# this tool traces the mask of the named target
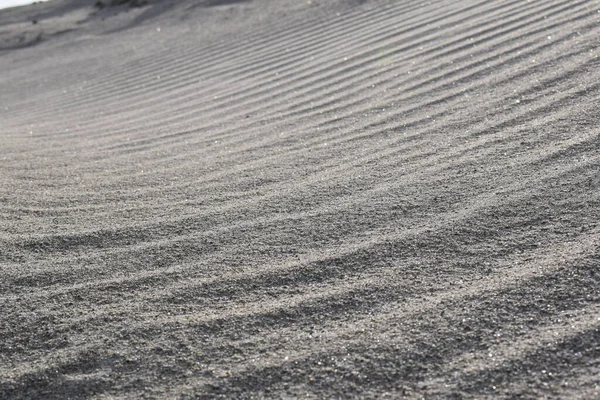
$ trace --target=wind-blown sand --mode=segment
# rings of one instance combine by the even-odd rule
[[[93,2],[60,0],[0,11],[0,399],[161,398],[542,398],[593,399],[600,395],[600,5],[595,1],[298,1],[176,1],[94,9]]]

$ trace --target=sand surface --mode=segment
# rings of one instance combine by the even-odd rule
[[[119,6],[96,9],[92,1],[57,0],[0,12],[0,399],[221,398],[596,399],[600,391],[600,9],[597,1],[386,0],[152,1],[141,7]]]

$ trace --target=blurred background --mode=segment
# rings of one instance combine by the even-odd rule
[[[31,0],[0,0],[0,9],[5,8],[23,5],[30,4],[35,2],[37,1]],[[45,1],[47,0],[43,0],[41,1]]]

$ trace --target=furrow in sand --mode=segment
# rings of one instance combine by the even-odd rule
[[[593,265],[579,268],[564,268],[568,265],[579,265],[597,250],[596,239],[587,242],[587,246],[564,244],[536,255],[534,260],[517,266],[512,262],[497,275],[493,274],[470,282],[456,282],[458,288],[431,295],[402,290],[389,281],[381,289],[387,304],[376,313],[356,314],[356,310],[350,314],[355,316],[351,324],[343,322],[352,308],[352,303],[339,299],[343,306],[339,308],[343,321],[329,323],[316,328],[297,330],[298,339],[305,347],[304,353],[288,352],[281,348],[272,349],[263,371],[273,368],[273,363],[291,365],[310,360],[326,360],[342,351],[352,353],[351,347],[361,344],[351,338],[367,329],[373,332],[370,343],[397,349],[403,344],[405,353],[417,351],[436,351],[429,344],[420,348],[415,344],[402,339],[402,335],[414,335],[416,326],[407,321],[414,321],[409,315],[431,313],[448,322],[451,331],[439,330],[440,340],[454,340],[455,330],[464,330],[469,337],[476,338],[485,331],[482,345],[487,352],[498,349],[496,333],[500,332],[504,335],[510,335],[524,327],[520,324],[525,323],[533,336],[531,329],[548,330],[544,324],[565,318],[579,325],[578,316],[588,315],[597,307],[587,293],[596,293],[593,289],[596,284],[584,273],[593,271]],[[215,322],[209,324],[210,318],[201,321],[193,314],[173,317],[166,321],[143,322],[138,326],[130,328],[132,334],[147,338],[147,334],[138,333],[138,329],[159,329],[166,324],[176,323],[179,340],[183,340],[191,334],[190,330],[203,330],[209,333],[212,325],[217,332],[228,334],[229,318],[235,318],[237,322],[231,321],[232,326],[243,324],[248,332],[255,332],[254,340],[262,345],[286,334],[287,325],[303,324],[305,318],[318,320],[318,308],[325,312],[331,311],[318,296],[302,301],[308,303],[297,310],[289,300],[281,303],[280,310],[289,318],[280,317],[272,307],[278,303],[272,302],[256,303],[256,308],[248,317],[265,308],[266,315],[271,317],[252,318],[244,323],[234,308],[214,316]],[[551,293],[562,288],[552,289],[549,285],[558,278],[579,282],[581,299],[580,305],[571,304],[572,298],[552,299]],[[523,320],[515,322],[511,325],[502,325],[502,319],[508,317],[516,305],[512,298],[535,295],[535,302],[528,305],[528,311],[522,313]],[[238,345],[233,345],[232,350],[243,356],[251,356],[251,342],[244,338]],[[487,321],[485,314],[500,308],[507,310],[505,316]],[[531,320],[528,315],[534,315],[539,308],[546,310],[542,319]],[[390,301],[400,301],[404,311],[400,314]],[[557,266],[553,255],[558,251],[563,257],[561,263]],[[315,310],[307,314],[307,305],[315,301]],[[226,385],[230,390],[235,388],[239,378],[230,381],[232,386]],[[270,329],[265,320],[270,320],[277,324]],[[469,307],[477,307],[477,314],[470,314]],[[479,296],[484,296],[487,301],[473,302]],[[447,313],[440,316],[438,309],[443,306]],[[334,292],[326,292],[333,297],[334,304],[338,295]],[[258,330],[252,321],[263,321]],[[598,326],[598,321],[592,321],[585,325]],[[252,376],[256,377],[260,372],[250,369]],[[215,358],[214,362],[216,370],[221,360]],[[356,319],[356,315],[364,315],[362,322]],[[473,356],[468,353],[460,357],[468,358]],[[459,322],[458,327],[452,324],[455,319]],[[214,344],[218,349],[221,345],[217,340]],[[502,326],[501,330],[496,330],[493,326]],[[367,297],[362,302],[369,302],[371,298]],[[388,326],[383,330],[377,330],[381,326]],[[456,355],[453,351],[452,358],[456,361]],[[579,312],[578,307],[587,307]],[[146,317],[152,319],[152,313]],[[258,356],[264,359],[265,355]]]
[[[590,60],[593,62],[595,60]],[[594,63],[590,64],[593,65],[593,64]],[[588,88],[588,90],[589,90],[589,89]]]
[[[198,94],[197,93],[193,93],[193,96],[197,98],[198,96]],[[464,43],[463,39],[462,41],[461,39],[460,42]],[[120,109],[120,107],[116,107],[114,108]],[[139,106],[140,105],[136,106],[139,107]],[[136,103],[138,103],[137,101]]]
[[[212,60],[212,65],[217,64],[224,67],[223,57],[226,61],[228,56],[233,55],[234,57],[255,55],[265,48],[265,43],[268,51],[280,54],[282,49],[277,46],[277,42],[282,42],[286,49],[291,37],[297,40],[299,36],[314,37],[315,32],[310,29],[320,29],[321,25],[309,18],[306,22],[296,25],[291,30],[288,26],[286,31],[276,35],[271,32],[267,40],[263,37],[261,43],[257,42],[257,38],[253,38],[251,47],[247,41],[219,41],[214,45],[208,48],[212,51],[206,55],[206,49],[203,45],[197,49],[190,50],[189,46],[177,50],[169,48],[169,51],[183,61],[175,66],[166,59],[161,58],[157,60],[155,56],[147,55],[128,68],[115,70],[116,76],[108,82],[100,81],[100,90],[89,94],[104,96],[112,91],[105,86],[109,85],[115,88],[120,88],[123,84],[128,85],[146,81],[148,76],[156,77],[162,73],[166,78],[166,82],[171,81],[167,78],[174,72],[173,68],[189,67],[191,63],[208,58]],[[370,16],[360,12],[357,17],[368,20]],[[201,62],[197,67],[203,69],[205,63]],[[232,42],[236,46],[232,49],[227,49]],[[63,104],[68,107],[74,104]],[[163,47],[160,52],[167,51]],[[192,61],[188,61],[190,57],[193,57]],[[374,12],[381,13],[380,9]],[[338,20],[334,18],[334,23]],[[123,72],[128,73],[123,76]]]
[[[229,227],[218,224],[219,219],[215,220],[217,231],[212,228],[204,235],[197,236],[179,235],[172,237],[173,233],[181,229],[203,231],[211,226],[205,223],[207,215],[201,216],[196,219],[198,225],[194,228],[191,224],[194,220],[183,218],[177,224],[171,221],[152,227],[147,227],[142,230],[136,226],[134,233],[129,230],[134,227],[126,229],[120,231],[123,233],[113,232],[105,232],[105,235],[98,236],[99,232],[88,235],[91,241],[86,240],[85,237],[74,237],[69,241],[67,237],[62,238],[56,237],[57,242],[53,245],[44,238],[37,247],[42,248],[46,247],[49,249],[54,248],[58,251],[65,251],[64,245],[71,243],[75,245],[74,249],[82,245],[81,249],[86,249],[94,243],[97,243],[96,247],[102,248],[113,247],[120,242],[127,246],[144,239],[148,235],[154,235],[159,228],[169,233],[173,240],[199,240],[203,237],[210,237],[214,239],[214,234],[218,232],[230,232],[241,229],[244,231],[252,226],[256,227],[281,224],[286,221],[293,221],[308,217],[313,218],[326,216],[341,212],[346,212],[350,207],[362,204],[361,208],[375,199],[383,193],[388,193],[392,194],[402,188],[402,185],[395,189],[395,185],[388,183],[375,187],[357,197],[354,195],[340,199],[340,201],[329,204],[325,203],[308,213],[291,214],[289,218],[283,213],[272,219],[266,219],[260,218],[255,222],[250,219],[242,225],[233,225]],[[539,159],[532,158],[526,163],[539,163],[546,159],[554,159],[558,166],[562,163],[561,158],[556,156],[560,154],[570,154],[569,148],[582,150],[587,148],[585,142],[577,143],[576,142],[570,143],[567,142],[560,147],[554,149],[551,153],[542,152]],[[583,158],[586,162],[572,166],[571,170],[575,171],[581,166],[587,166],[588,171],[592,171],[596,162],[594,158],[588,159]],[[398,197],[401,207],[409,199],[407,196],[402,199]],[[568,177],[569,169],[564,170],[561,167],[560,173]],[[437,171],[443,171],[443,168],[434,169],[430,171],[432,177]],[[597,137],[593,135],[589,138],[591,146]],[[391,208],[385,213],[390,213],[395,214]],[[467,157],[468,151],[465,151],[463,157]],[[410,185],[411,180],[407,180],[406,184]],[[410,214],[404,216],[410,218]],[[189,227],[183,228],[184,224]],[[575,152],[572,156],[577,156]],[[581,176],[585,179],[585,174]],[[404,190],[410,186],[405,186]],[[168,240],[164,245],[168,245]],[[201,251],[202,247],[197,248]],[[519,188],[514,190],[518,192]],[[112,241],[112,244],[106,240]],[[393,195],[392,199],[397,196]],[[161,244],[160,248],[164,248]]]
[[[40,292],[41,298],[71,297],[86,293],[90,297],[95,291],[99,295],[102,302],[121,289],[139,287],[139,294],[147,292],[151,296],[157,284],[165,293],[186,291],[195,288],[192,293],[215,292],[210,287],[237,287],[239,292],[269,287],[273,284],[277,286],[294,287],[294,281],[284,277],[290,276],[312,282],[339,278],[365,272],[365,268],[384,268],[389,261],[384,261],[380,267],[374,260],[380,259],[385,254],[384,260],[392,260],[396,257],[416,257],[444,247],[453,255],[453,239],[439,240],[446,235],[461,237],[460,231],[471,224],[469,219],[491,218],[498,213],[499,203],[478,201],[479,205],[485,207],[482,215],[467,211],[464,215],[467,219],[462,222],[453,210],[447,216],[448,226],[441,230],[431,231],[431,223],[425,222],[423,226],[396,234],[382,234],[377,242],[367,242],[363,244],[360,239],[353,243],[347,243],[342,247],[336,246],[327,252],[326,259],[319,255],[315,259],[305,258],[299,263],[294,262],[278,266],[271,266],[267,269],[261,268],[261,275],[255,276],[258,271],[253,265],[239,266],[249,271],[240,274],[233,269],[232,274],[223,281],[217,280],[211,283],[211,279],[192,277],[196,269],[186,270],[178,267],[161,270],[157,275],[142,272],[128,277],[106,280],[96,279],[90,283],[80,284],[67,288]],[[504,241],[508,244],[518,242],[531,243],[536,234],[532,231],[528,233],[531,237],[501,239],[500,232],[489,231],[484,234],[491,249]],[[529,203],[527,198],[520,196],[509,199],[514,203]],[[160,252],[148,251],[143,251],[156,259],[161,257]],[[514,219],[514,223],[528,225],[527,220]],[[174,251],[185,251],[186,246],[176,245]],[[228,259],[232,262],[231,256],[225,252],[224,257],[220,263]],[[538,213],[530,219],[546,218]],[[49,281],[66,281],[64,276]],[[205,270],[204,274],[213,273],[203,267],[199,271]],[[510,231],[508,220],[504,228]],[[42,283],[42,279],[29,278]],[[174,261],[183,261],[175,256]],[[598,201],[589,198],[588,202]],[[184,278],[190,274],[192,279]],[[15,301],[20,298],[11,296]],[[441,214],[434,217],[439,220]],[[534,198],[540,196],[533,193]],[[522,182],[525,187],[528,182]],[[163,252],[168,250],[164,247]]]
[[[600,203],[598,105],[598,7],[594,1],[412,1],[296,2],[290,0],[219,3],[183,0],[170,4],[151,1],[141,9],[108,8],[77,23],[69,12],[49,13],[33,25],[26,9],[0,12],[1,40],[18,40],[13,30],[29,34],[71,23],[78,27],[65,36],[43,36],[37,45],[0,54],[0,114],[0,398],[299,398],[594,398],[598,390]],[[32,6],[51,11],[65,2]]]
[[[330,19],[327,24],[311,22],[313,30],[309,29],[303,24],[299,27],[288,28],[284,33],[275,36],[275,43],[271,32],[267,39],[263,39],[261,45],[254,42],[250,50],[245,42],[239,46],[223,54],[223,47],[227,48],[227,43],[223,43],[212,51],[218,55],[218,75],[220,76],[228,70],[223,68],[224,61],[223,56],[227,60],[228,53],[236,57],[229,63],[236,66],[229,68],[238,72],[246,72],[239,64],[242,59],[252,66],[256,60],[265,61],[269,66],[270,59],[265,60],[266,54],[260,53],[261,46],[278,60],[296,52],[289,52],[290,44],[294,46],[302,37],[310,44],[309,48],[315,48],[315,37],[320,37],[321,32],[316,30],[328,29],[329,34],[336,33],[329,31],[337,25],[342,24],[342,34],[330,36],[326,43],[333,43],[332,39],[357,40],[352,36],[345,35],[347,23],[355,24],[359,27],[371,27],[378,20],[373,20],[371,12],[356,13],[355,18],[359,18],[363,22],[337,18]],[[137,83],[136,79],[143,79],[148,76],[154,76],[162,74],[166,76],[165,83],[173,81],[167,78],[177,72],[176,77],[185,76],[181,70],[170,70],[156,64],[148,62],[140,66],[136,64],[136,68],[142,67],[140,74],[136,70],[125,72],[136,72],[135,74],[128,75],[120,79],[118,75],[108,83],[118,88],[125,84]],[[188,48],[183,58],[194,57],[190,62],[177,63],[177,68],[188,66],[193,68],[195,79],[198,75],[198,70],[205,70],[203,63],[198,64],[198,58],[205,58],[203,54],[190,53]],[[388,21],[391,19],[385,16],[385,12],[376,8],[372,12],[384,16],[383,21]],[[100,95],[107,95],[105,87],[101,87]],[[153,85],[152,90],[159,92],[160,87]],[[169,67],[173,67],[173,63],[166,63]],[[277,45],[280,40],[283,45]],[[92,96],[99,94],[91,92]],[[153,68],[150,70],[142,69],[145,68]],[[307,43],[299,43],[300,46]],[[245,57],[239,60],[240,56]],[[250,68],[255,69],[255,65]],[[248,58],[248,56],[257,58]]]
[[[146,74],[138,74],[141,76],[146,76]],[[421,25],[426,26],[428,26],[425,23]],[[311,44],[311,49],[312,47],[315,44]],[[116,107],[114,108],[120,109],[120,107]],[[111,79],[110,82],[113,82],[113,79]],[[152,74],[150,74],[150,76],[155,76]],[[154,90],[154,86],[153,84],[153,88]],[[94,99],[95,101],[98,99]],[[555,7],[554,5],[553,7]],[[346,36],[348,36],[347,34]],[[351,35],[350,37],[352,37]],[[79,100],[79,96],[78,99]],[[77,101],[79,102],[81,101]],[[138,103],[137,101],[136,103]]]
[[[432,173],[436,173],[443,166],[449,165],[453,162],[458,161],[455,157],[457,153],[449,153],[447,154],[441,153],[441,157],[437,155],[434,157],[429,157],[430,165],[437,164],[438,166],[432,170]],[[357,159],[350,158],[353,166],[368,164],[377,160],[381,163],[382,159],[381,156],[376,153],[378,152],[373,152],[367,156]],[[502,131],[512,126],[504,122],[491,129],[488,125],[483,132],[491,130],[498,133],[492,135],[486,134],[483,140],[487,141],[488,140],[493,139],[499,136],[502,137]],[[562,109],[561,113],[555,113],[551,117],[551,119],[547,121],[548,124],[554,121],[569,118],[569,109]],[[335,179],[337,172],[346,169],[347,165],[342,163],[339,167],[328,168],[325,170],[330,179]],[[464,156],[468,156],[468,153],[477,149],[481,150],[485,148],[475,142],[476,146],[466,146],[462,143],[461,150]],[[271,188],[276,190],[270,191],[274,195],[277,193],[286,193],[286,187],[279,184],[275,184]],[[326,177],[321,174],[314,177],[309,176],[310,180],[307,180],[306,183],[324,181],[322,180]],[[581,92],[577,92],[573,93],[563,93],[562,95],[564,99],[571,99]],[[396,151],[386,150],[388,157],[397,157]],[[261,195],[256,198],[256,201],[263,202],[269,198]],[[548,110],[552,110],[558,108],[552,103],[549,105],[544,105]],[[526,116],[529,111],[513,120],[516,122],[524,122],[518,120]],[[186,216],[181,216],[180,220],[187,220],[194,215],[188,215]],[[410,159],[400,159],[399,163],[407,163]],[[411,173],[410,169],[402,171],[406,174]],[[231,204],[237,208],[238,202],[235,201]],[[595,133],[591,132],[591,139],[593,140]],[[383,144],[387,147],[389,147],[389,142]],[[565,115],[560,114],[566,111]],[[445,163],[441,162],[446,159]],[[530,111],[533,107],[529,107]],[[493,141],[490,143],[498,143]],[[240,168],[248,168],[244,166]],[[244,199],[249,201],[249,198]],[[477,131],[471,133],[476,133]],[[459,142],[457,146],[461,143]],[[216,179],[217,177],[212,178]]]
[[[456,152],[455,155],[447,154],[442,154],[442,157],[434,157],[429,165],[433,166],[433,169],[431,169],[432,175],[444,169],[449,164],[439,163],[445,159],[447,163],[460,162],[460,159],[456,159]],[[248,198],[244,199],[244,206],[246,209],[252,204],[263,204],[270,197],[278,196],[278,194],[284,193],[285,187],[278,187],[276,191],[272,191],[270,195],[265,195],[257,196],[255,200],[249,199]],[[306,183],[322,181],[323,177],[317,176],[315,180],[312,176]],[[592,130],[588,135],[589,140],[591,140],[590,144],[594,143],[595,134]],[[463,157],[467,157],[470,150],[463,148],[459,150],[463,153]],[[188,223],[190,222],[189,218],[193,216],[192,215],[188,216],[183,216],[179,219]],[[329,171],[330,176],[336,175],[337,171],[342,170],[342,168],[338,169],[333,169]],[[118,239],[119,235],[114,232],[106,232],[107,236],[113,236]],[[365,158],[360,162],[357,165],[369,163],[369,159]],[[231,207],[239,207],[239,203],[235,201],[231,203]],[[374,161],[377,160],[381,161],[380,156],[370,159]],[[381,189],[379,190],[375,189],[372,193],[381,193]],[[554,149],[549,151],[557,151],[560,147],[554,146]],[[149,229],[150,233],[153,227],[149,226],[144,229]],[[489,135],[488,134],[483,140],[489,140]],[[509,127],[505,125],[500,128],[505,129]],[[470,149],[475,149],[481,146],[474,146]],[[84,243],[85,241],[76,240],[76,242]],[[407,174],[411,171],[406,169],[405,173]],[[126,238],[124,239],[134,239],[134,237]],[[138,228],[136,232],[141,233]],[[526,157],[526,154],[522,155]],[[426,169],[422,170],[426,172]],[[128,227],[125,231],[129,229]],[[559,146],[563,146],[564,144]]]

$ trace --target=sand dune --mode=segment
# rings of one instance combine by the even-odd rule
[[[600,398],[600,7],[596,1],[298,1],[151,1],[143,7],[93,7],[92,1],[56,1],[0,11],[0,393],[0,399],[129,398]]]

